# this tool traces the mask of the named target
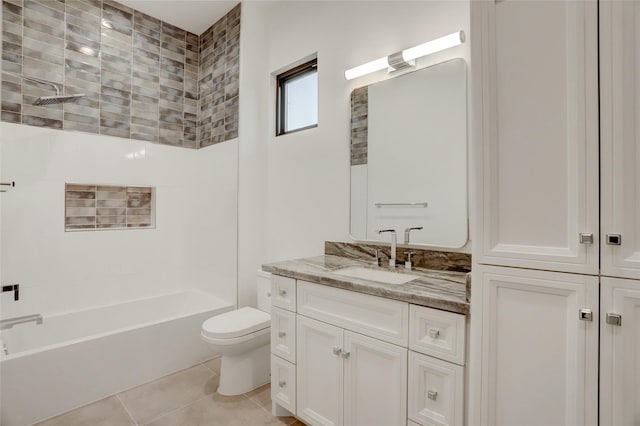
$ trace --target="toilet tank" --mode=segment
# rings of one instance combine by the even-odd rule
[[[257,301],[257,306],[259,310],[270,313],[271,311],[271,274],[267,272],[261,270],[257,270],[256,273]]]

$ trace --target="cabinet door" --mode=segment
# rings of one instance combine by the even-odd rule
[[[601,188],[602,212],[602,275],[640,279],[640,126],[640,29],[640,1],[602,1],[600,6],[601,20],[601,152],[602,184]],[[610,245],[606,237],[607,233],[621,235],[620,245]]]
[[[407,418],[407,349],[372,338],[351,332],[345,330],[344,345],[344,390],[345,394],[344,421],[345,425],[354,426],[378,426],[401,425],[405,423]]]
[[[309,426],[343,426],[343,358],[341,357],[343,340],[343,329],[301,316],[297,316],[297,416]]]
[[[621,426],[630,426],[640,424],[640,281],[618,279],[602,277],[601,302],[602,312],[600,321],[601,337],[600,410],[600,424],[604,426],[612,425]],[[616,314],[621,316],[620,326],[607,323],[607,314]]]
[[[598,274],[598,166],[598,122],[597,1],[527,1],[505,0],[493,2],[472,2],[472,25],[474,29],[472,49],[474,98],[474,138],[481,141],[476,152],[478,225],[474,253],[479,253],[478,263],[590,274]],[[580,233],[593,234],[593,244],[580,244]]]
[[[481,374],[482,390],[474,396],[481,398],[481,424],[486,426],[597,425],[598,371],[598,278],[593,276],[481,266],[476,272],[478,291],[482,291],[482,359]],[[584,308],[592,309],[592,321],[579,320],[579,311]],[[471,413],[470,418],[476,418],[477,413]]]

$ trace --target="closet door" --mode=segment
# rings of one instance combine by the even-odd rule
[[[601,335],[600,406],[600,425],[630,426],[640,424],[640,281],[602,277],[601,302],[602,312],[600,320]]]
[[[483,311],[481,338],[482,342],[481,391],[475,397],[481,400],[481,413],[473,412],[470,418],[481,419],[475,423],[484,426],[597,425],[598,375],[598,277],[583,275],[498,267],[479,266],[474,272],[474,281],[481,292]],[[591,317],[580,319],[583,308],[591,310]]]
[[[602,261],[602,275],[617,277],[640,279],[640,1],[602,1],[600,7],[601,79],[601,161],[602,179],[601,185],[602,237],[601,251]]]
[[[473,52],[475,98],[474,139],[481,141],[476,168],[479,172],[476,202],[478,218],[475,252],[479,263],[589,274],[598,274],[598,88],[597,1],[568,1],[504,0],[473,5],[473,23],[481,29],[475,32]]]

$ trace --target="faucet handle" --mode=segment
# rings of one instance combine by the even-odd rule
[[[407,259],[405,262],[405,269],[410,270],[412,270],[412,265],[411,256],[416,254],[416,252],[412,251],[410,251],[406,253]]]
[[[374,258],[373,262],[372,262],[374,266],[381,266],[381,262],[380,253],[382,250],[378,248],[376,248],[374,254]]]

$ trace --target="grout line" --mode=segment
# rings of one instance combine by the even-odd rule
[[[214,374],[215,376],[219,376],[219,374],[215,371],[208,367],[205,363],[211,361],[211,360],[219,358],[219,355],[218,357],[210,358],[212,359],[199,363],[203,366],[208,370]]]
[[[138,424],[134,418],[126,405],[122,400],[119,395],[120,394],[115,394],[115,396],[123,407],[126,412],[135,425],[137,426]]]

